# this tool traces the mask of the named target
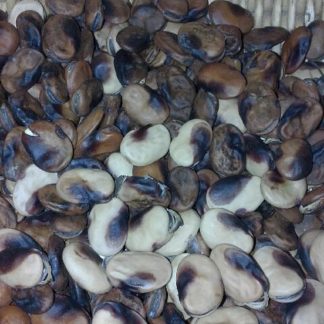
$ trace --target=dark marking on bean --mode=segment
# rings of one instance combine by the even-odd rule
[[[124,280],[121,284],[121,288],[124,288],[135,292],[139,289],[147,286],[153,284],[156,280],[155,276],[151,273],[139,272]]]
[[[188,285],[189,285],[193,282],[196,275],[195,271],[191,268],[188,267],[186,268],[181,269],[181,271],[177,276],[176,284],[177,286],[179,298],[182,302],[186,296],[187,292]]]
[[[227,248],[224,253],[224,256],[228,263],[236,269],[236,270],[243,271],[247,273],[260,282],[260,283],[264,289],[264,290],[268,290],[269,284],[267,279],[262,270],[256,262],[247,254],[246,254],[242,251],[240,251],[236,249],[231,248]]]
[[[247,176],[240,176],[234,175],[236,176],[231,176],[221,179],[215,183],[210,187],[210,195],[212,200],[214,204],[229,204],[240,192],[244,190],[244,189],[252,177]]]
[[[229,229],[232,230],[241,230],[247,234],[250,234],[249,231],[248,227],[236,216],[229,213],[219,213],[218,216],[219,221]]]
[[[106,237],[107,242],[111,243],[112,242],[116,243],[116,244],[124,238],[127,232],[128,228],[129,213],[128,210],[127,206],[123,205],[118,211],[118,217],[115,217],[109,225],[107,232]]]

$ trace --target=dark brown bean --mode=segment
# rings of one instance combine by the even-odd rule
[[[27,166],[31,164],[32,161],[29,155],[26,151],[22,143],[22,135],[24,131],[24,127],[16,127],[11,130],[7,135],[5,141],[3,145],[2,160],[4,171],[4,175],[8,180],[16,181],[23,176],[25,170]]]
[[[271,51],[256,51],[252,56],[248,57],[246,62],[243,68],[243,72],[248,82],[248,83],[255,82],[262,82],[267,84],[275,90],[278,86],[279,80],[281,76],[282,70],[282,65],[280,59],[278,55]]]
[[[71,99],[71,107],[73,112],[79,117],[87,115],[101,100],[103,95],[103,88],[102,84],[98,79],[93,78],[83,82],[79,88],[75,91]]]
[[[54,13],[60,15],[65,15],[69,16],[76,17],[82,14],[84,8],[85,0],[45,0],[47,7]]]
[[[75,91],[81,86],[83,82],[92,78],[92,72],[91,67],[89,63],[83,60],[79,60],[81,61],[76,61],[72,62],[65,67],[65,76],[67,87],[70,97],[72,97]]]
[[[17,123],[23,126],[27,126],[33,122],[40,119],[44,118],[44,113],[38,100],[33,97],[27,92],[22,90],[23,91],[18,91],[8,97],[8,102],[12,110],[13,115]]]
[[[41,51],[41,43],[42,41],[41,30],[43,26],[43,20],[41,16],[37,12],[33,11],[24,11],[17,17],[16,24],[19,33],[20,39],[20,47],[26,47],[33,48]]]
[[[104,16],[102,2],[101,0],[88,0],[86,1],[85,2],[85,8],[84,12],[85,18],[85,22],[87,26],[90,30],[94,32],[98,30],[102,27],[104,20]]]
[[[105,127],[93,132],[86,137],[81,141],[78,142],[76,146],[74,156],[77,157],[92,157],[102,159],[106,158],[108,154],[118,151],[123,137],[122,136],[119,130],[116,126],[107,126]]]
[[[275,212],[272,216],[265,218],[263,223],[264,225],[264,230],[267,235],[275,245],[286,251],[296,250],[298,243],[298,238],[296,233],[294,229],[294,225],[286,219],[279,213]]]
[[[183,20],[187,15],[189,9],[187,0],[157,0],[157,6],[161,11],[165,18],[170,21],[179,22]]]
[[[89,324],[89,315],[77,304],[70,297],[58,294],[56,294],[55,298],[54,303],[50,309],[46,312],[42,314],[31,314],[32,323],[39,324],[46,323],[57,324],[68,323]]]
[[[127,2],[123,0],[119,1],[111,0],[102,0],[102,2],[104,14],[105,21],[109,22],[111,24],[120,24],[125,22],[128,20],[130,13],[130,7],[129,7]]]
[[[159,9],[155,6],[151,0],[138,0],[133,3],[131,10],[131,15],[129,19],[130,24],[144,29],[151,34],[156,32],[161,29],[164,25],[166,21],[163,15]]]
[[[209,123],[211,127],[213,127],[215,123],[217,117],[218,105],[218,101],[216,97],[210,92],[208,92],[203,89],[199,89],[194,101],[193,104],[191,116],[193,118],[203,119]]]
[[[46,312],[52,305],[54,301],[54,293],[52,289],[49,285],[40,285],[32,288],[26,289],[12,289],[12,297],[15,304],[16,305],[26,312],[32,314],[37,314]]]
[[[188,210],[194,205],[198,196],[199,185],[198,178],[197,174],[191,168],[185,167],[176,167],[170,171],[167,182],[169,188],[171,192],[171,201],[169,206],[170,208],[179,212]]]
[[[81,34],[80,29],[76,22],[71,18],[66,16],[60,15],[52,15],[46,22],[43,28],[42,32],[43,50],[45,54],[55,62],[69,62],[75,57],[77,53],[80,48],[81,38]],[[55,3],[55,0],[52,1]]]
[[[221,176],[224,177],[231,175],[236,175],[242,173],[245,167],[245,145],[244,138],[241,132],[234,125],[228,124],[223,124],[218,126],[213,129],[213,136],[211,145],[210,150],[210,161],[214,171]]]
[[[305,100],[296,100],[291,103],[283,114],[279,122],[278,127],[278,134],[282,140],[294,138],[306,138],[317,128],[320,123],[323,116],[323,109],[321,105],[316,100],[309,98],[305,98]]]
[[[19,307],[13,305],[10,305],[6,306],[0,307],[0,323],[8,323],[27,324],[31,324],[31,320],[28,314]]]
[[[72,158],[73,152],[72,144],[67,136],[59,126],[49,122],[43,121],[37,121],[29,125],[28,129],[22,134],[22,142],[26,150],[29,154],[35,164],[40,168],[48,172],[56,172],[65,168],[69,163]]]
[[[312,154],[311,147],[306,141],[301,139],[296,138],[285,141],[281,144],[279,149],[277,153],[276,166],[279,173],[286,178],[290,180],[298,180],[304,178],[309,175],[312,169]]]
[[[224,37],[221,32],[219,32],[215,26],[197,22],[183,24],[180,28],[178,34],[178,43],[184,50],[188,52],[193,56],[202,60],[208,63],[218,61],[223,57],[225,45],[225,41]]]
[[[43,89],[43,93],[51,103],[58,105],[62,104],[68,101],[69,97],[66,81],[64,77],[64,71],[62,67],[58,64],[53,63],[49,62],[45,62],[42,67],[41,83]]]
[[[279,102],[275,93],[269,85],[260,83],[249,83],[239,99],[239,112],[243,122],[249,132],[253,134],[260,135],[266,134],[272,131],[277,125],[279,121],[281,112],[280,109]]]
[[[312,34],[310,30],[303,26],[295,29],[291,33],[288,38],[283,45],[281,55],[282,61],[284,65],[285,69],[285,73],[290,74],[296,71],[300,66],[303,62],[309,49],[311,42]]]
[[[163,52],[169,57],[173,59],[178,62],[187,66],[191,65],[193,61],[193,57],[185,51],[180,46],[178,42],[177,35],[173,33],[166,31],[160,31],[155,34],[154,38],[154,42],[155,46]]]
[[[80,60],[85,60],[90,63],[91,62],[95,47],[95,43],[93,33],[87,28],[83,28],[81,31],[81,35],[80,46],[76,54],[75,59]]]
[[[289,33],[285,28],[281,27],[267,26],[268,27],[257,28],[253,29],[248,33],[244,35],[244,48],[249,51],[264,50],[269,50],[276,45],[281,43],[287,39],[289,35]]]
[[[166,66],[159,69],[159,72],[157,78],[158,87],[164,97],[167,101],[170,107],[170,116],[176,119],[184,121],[188,120],[190,116],[191,108],[193,102],[196,94],[196,90],[194,84],[185,74],[181,69],[175,66],[166,67]]]
[[[232,25],[220,24],[221,25],[216,25],[216,29],[222,33],[224,37],[225,41],[225,51],[224,53],[225,57],[229,56],[233,56],[239,52],[241,50],[242,46],[242,36],[241,32],[239,28]]]
[[[137,53],[143,51],[148,45],[150,41],[150,37],[149,33],[142,28],[140,27],[130,25],[119,31],[117,35],[116,40],[120,47],[123,49],[128,51]]]
[[[115,56],[114,65],[116,72],[117,77],[120,83],[124,86],[133,83],[138,83],[143,80],[147,76],[148,68],[144,61],[141,58],[141,57],[135,54],[121,49],[117,52]]]
[[[0,55],[7,56],[14,54],[19,44],[19,35],[17,29],[9,23],[5,21],[0,21]]]
[[[89,207],[89,204],[76,204],[70,203],[64,200],[57,194],[56,186],[55,184],[51,184],[41,188],[37,193],[38,198],[40,202],[46,209],[59,213],[70,216],[76,215],[80,215],[86,213]]]
[[[207,91],[212,92],[217,98],[222,99],[227,99],[231,98],[236,97],[241,94],[245,86],[246,82],[244,76],[238,71],[234,68],[223,63],[210,63],[203,66],[200,70],[198,74],[198,84]]]
[[[44,60],[43,54],[33,49],[25,48],[24,49],[20,49],[12,56],[11,56],[3,67],[1,73],[1,82],[6,91],[13,93],[20,90],[27,90],[38,81],[41,73],[41,66]]]
[[[239,28],[243,33],[247,33],[253,28],[254,24],[254,19],[252,15],[249,11],[238,5],[228,1],[220,0],[218,1],[214,1],[209,5],[208,12],[210,18],[213,24],[217,25],[220,24],[233,25]]]
[[[306,27],[311,31],[312,36],[311,43],[309,49],[307,53],[307,58],[311,60],[316,60],[321,59],[324,54],[324,21],[322,20],[316,20],[312,22]]]

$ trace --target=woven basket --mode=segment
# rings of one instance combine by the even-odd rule
[[[302,25],[307,25],[314,20],[320,19],[324,19],[324,0],[231,0],[232,3],[238,4],[252,12],[255,19],[255,27],[274,26],[282,26],[289,30]]]

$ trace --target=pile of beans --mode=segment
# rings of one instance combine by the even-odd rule
[[[324,78],[321,74],[321,60],[324,56],[324,21],[316,21],[289,31],[280,27],[255,28],[252,14],[240,6],[221,0],[57,0],[23,0],[15,3],[9,13],[0,12],[0,157],[0,323],[62,324],[66,323],[121,324],[213,324],[217,323],[244,324],[264,323],[319,324],[324,322],[324,185]]]

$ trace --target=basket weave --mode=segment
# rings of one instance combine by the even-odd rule
[[[238,4],[252,12],[255,19],[255,27],[274,26],[282,26],[289,30],[299,26],[307,25],[314,20],[320,19],[324,19],[324,0],[231,0],[232,3]]]

